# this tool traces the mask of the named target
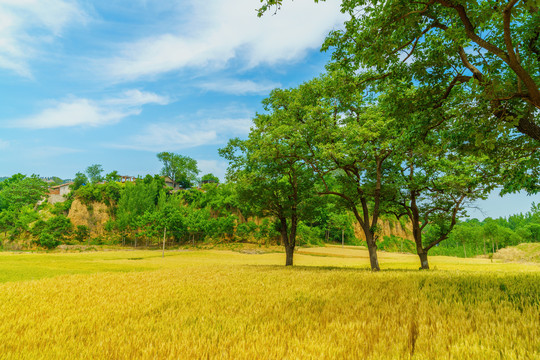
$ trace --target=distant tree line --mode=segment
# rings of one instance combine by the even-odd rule
[[[66,201],[52,205],[46,202],[47,184],[34,175],[30,177],[21,174],[17,174],[0,183],[0,240],[6,248],[30,248],[37,246],[50,249],[62,244],[110,244],[140,247],[173,246],[184,245],[197,246],[203,243],[236,242],[252,242],[266,245],[280,243],[279,226],[273,217],[266,217],[252,202],[244,199],[238,184],[232,183],[219,184],[219,179],[212,174],[205,174],[199,179],[193,176],[199,172],[195,160],[175,154],[169,154],[169,159],[182,159],[182,163],[169,162],[160,175],[148,175],[138,178],[133,182],[120,182],[120,176],[114,171],[104,176],[102,165],[91,165],[83,172],[77,173]],[[342,241],[353,244],[357,243],[349,216],[333,203],[326,202],[309,218],[299,222],[300,244],[321,244],[325,241]],[[67,216],[74,200],[81,202],[92,214],[94,203],[102,203],[107,206],[109,218],[102,235],[95,235],[91,226],[83,225],[74,226]],[[184,175],[174,177],[182,179],[184,188],[199,181],[200,187],[191,187],[176,191],[166,185],[164,175],[170,175],[172,170],[179,174],[190,173],[190,180]],[[175,166],[188,168],[174,170]]]

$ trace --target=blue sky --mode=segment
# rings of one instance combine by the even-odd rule
[[[331,0],[315,5],[310,1],[290,1],[277,15],[255,16],[260,0],[91,0],[0,0],[0,153],[0,176],[9,176],[17,172],[70,178],[92,164],[102,164],[106,172],[117,170],[120,174],[133,176],[158,173],[161,166],[155,155],[162,151],[170,151],[196,158],[203,174],[211,172],[223,179],[227,163],[218,156],[217,149],[225,145],[229,137],[247,137],[252,117],[261,109],[260,102],[273,88],[295,86],[320,74],[329,55],[318,52],[326,34],[343,23],[344,17],[339,11],[339,1]],[[532,198],[504,198],[502,204],[495,199],[479,205],[488,216],[499,216],[529,209]]]
[[[67,178],[95,163],[102,164],[106,172],[116,170],[127,176],[159,172],[160,164],[156,157],[157,152],[172,151],[196,158],[203,173],[211,172],[223,178],[227,164],[216,153],[233,136],[247,136],[254,112],[261,110],[260,102],[273,88],[294,86],[321,73],[328,56],[318,51],[326,34],[344,21],[337,0],[317,7],[312,2],[293,2],[277,15],[258,18],[255,10],[260,4],[258,0],[191,0],[185,1],[141,0],[90,1],[86,0],[0,0],[0,97],[2,101],[0,112],[0,177],[19,172]]]

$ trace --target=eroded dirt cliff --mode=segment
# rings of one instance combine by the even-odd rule
[[[392,235],[396,236],[413,241],[414,241],[412,234],[412,225],[408,223],[406,225],[402,225],[398,220],[391,221],[386,219],[379,219],[379,226],[382,228],[378,234],[380,241],[386,236],[390,236]],[[354,228],[355,236],[360,240],[365,241],[365,236],[363,230],[358,222],[354,222]]]
[[[107,206],[102,203],[94,202],[87,206],[77,199],[76,198],[73,202],[69,211],[68,217],[76,228],[79,225],[84,225],[88,227],[92,236],[104,235],[104,225],[110,219]]]

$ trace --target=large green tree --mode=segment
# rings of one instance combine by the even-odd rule
[[[282,113],[271,111],[267,114],[259,114],[254,119],[254,125],[247,140],[232,139],[226,147],[220,150],[220,154],[231,162],[228,171],[228,179],[236,182],[236,189],[241,202],[248,202],[256,215],[274,217],[277,221],[277,227],[286,252],[286,266],[293,265],[293,257],[297,239],[297,231],[299,222],[308,218],[312,212],[313,198],[317,196],[314,187],[314,174],[299,152],[304,148],[297,143],[297,138],[293,136],[296,123],[287,113],[284,118]]]
[[[393,158],[397,169],[393,178],[396,189],[394,200],[398,207],[396,216],[405,215],[412,225],[412,233],[416,246],[417,253],[420,259],[421,269],[429,269],[428,254],[430,249],[447,239],[460,217],[464,215],[467,207],[473,200],[484,197],[489,186],[485,181],[485,176],[480,159],[476,157],[458,157],[441,144],[425,143],[405,150]],[[430,236],[425,238],[424,233],[427,226],[431,227]]]
[[[492,167],[486,155],[478,155],[478,151],[463,151],[464,143],[475,143],[475,136],[471,136],[472,128],[463,129],[462,125],[471,119],[469,112],[461,113],[452,108],[433,108],[424,103],[422,90],[409,83],[387,81],[381,84],[380,89],[386,91],[377,95],[377,102],[398,129],[393,138],[389,140],[389,145],[394,151],[389,160],[391,164],[388,174],[394,191],[390,191],[391,202],[398,207],[388,206],[383,211],[407,217],[412,227],[412,232],[422,269],[429,269],[428,251],[447,238],[471,201],[484,196],[496,183],[498,171]],[[507,140],[506,136],[499,134],[496,143],[500,144]],[[453,120],[440,122],[440,118],[450,118]],[[438,126],[429,126],[434,121],[439,121]],[[429,237],[424,235],[429,226]]]

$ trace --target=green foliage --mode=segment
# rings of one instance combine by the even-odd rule
[[[55,235],[45,232],[43,232],[39,235],[38,244],[48,249],[51,249],[57,247],[60,243],[60,241],[53,236]]]
[[[241,223],[237,225],[235,235],[237,240],[240,241],[247,242],[253,239],[258,230],[258,227],[256,223],[252,221],[246,221],[248,222]]]
[[[80,187],[74,192],[74,196],[78,199],[84,204],[89,205],[93,202],[102,202],[114,209],[116,204],[120,201],[123,185],[119,183],[115,182],[108,182],[103,184],[90,184]]]
[[[117,182],[121,180],[121,176],[117,173],[119,172],[115,170],[105,176],[104,181],[107,182]]]
[[[67,215],[71,207],[73,200],[74,199],[68,199],[68,200],[61,202],[55,203],[50,210],[51,214],[58,215],[62,214]]]
[[[270,97],[263,102],[270,114],[260,114],[255,117],[253,127],[247,140],[232,139],[225,148],[220,149],[220,155],[228,159],[230,163],[227,176],[230,180],[235,182],[236,190],[240,202],[250,203],[252,215],[264,216],[272,216],[277,219],[283,244],[290,255],[296,244],[296,235],[299,222],[310,217],[312,213],[311,199],[316,196],[314,184],[315,177],[308,164],[301,159],[299,152],[303,151],[301,147],[297,146],[296,124],[295,120],[289,113],[279,111],[278,106],[272,107],[272,103],[281,101],[281,93],[274,92]],[[283,97],[284,101],[293,101],[294,97],[289,97],[289,93],[284,92]],[[292,254],[287,260],[287,265],[292,265]]]
[[[206,174],[201,177],[201,182],[202,184],[209,183],[219,183],[219,178],[215,176],[211,173],[207,174]]]
[[[90,236],[90,232],[88,227],[84,225],[78,225],[75,231],[75,239],[81,243],[86,241]]]
[[[88,166],[86,170],[86,174],[88,175],[88,178],[92,184],[96,184],[104,180],[103,176],[101,175],[104,171],[101,165],[99,164],[95,164]]]
[[[52,178],[53,182],[52,185],[54,186],[63,184],[64,182],[61,178],[54,176]]]
[[[513,246],[523,243],[532,243],[539,242],[538,232],[540,229],[540,219],[537,206],[534,203],[530,211],[524,214],[518,214],[503,218],[493,219],[487,218],[481,222],[475,219],[459,222],[445,243],[433,248],[433,255],[443,255],[465,257],[469,257],[484,254],[492,254],[501,248]],[[438,231],[428,226],[426,237],[432,237],[432,232]]]
[[[378,249],[389,252],[404,252],[409,253],[416,254],[416,248],[414,242],[394,235],[389,236],[384,236],[382,241],[378,242]]]
[[[58,215],[49,219],[46,224],[44,231],[48,233],[53,235],[55,239],[64,240],[69,237],[73,230],[73,225],[70,220],[66,216],[62,215]]]
[[[0,210],[7,208],[18,209],[25,206],[34,205],[43,198],[48,188],[47,184],[36,175],[28,177],[20,174],[17,174],[1,183],[0,194]]]
[[[318,227],[312,227],[308,225],[301,221],[298,225],[298,229],[297,236],[299,246],[311,246],[309,245],[319,246],[323,245],[325,237],[324,230]]]
[[[80,172],[78,172],[75,177],[71,186],[71,187],[73,191],[77,190],[83,186],[89,183],[89,181],[86,175]]]

